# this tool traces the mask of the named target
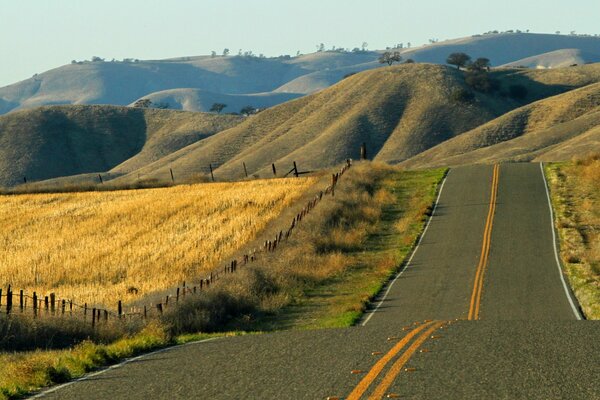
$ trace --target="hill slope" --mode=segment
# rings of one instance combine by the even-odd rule
[[[235,125],[241,121],[241,117],[149,109],[141,109],[107,106],[51,106],[16,112],[0,117],[0,186],[11,186],[22,182],[25,176],[28,181],[40,180],[89,172],[101,172],[113,169],[116,174],[130,172],[192,143]]]
[[[582,65],[592,63],[600,62],[600,48],[597,53],[586,52],[579,49],[562,49],[522,59],[503,65],[503,67],[516,67],[539,68],[559,68],[568,67],[574,65]]]
[[[156,104],[166,104],[171,109],[189,111],[202,111],[209,112],[213,103],[218,103],[227,104],[224,113],[239,113],[243,107],[250,106],[261,109],[267,108],[302,96],[301,94],[295,93],[277,93],[273,92],[250,94],[240,94],[234,95],[210,92],[199,89],[173,89],[152,93],[142,98],[148,99]]]
[[[549,160],[563,160],[592,151],[600,151],[598,136],[600,125],[600,83],[596,83],[522,107],[448,141],[440,144],[402,163],[407,167],[426,167],[438,165],[455,165],[477,163],[487,163],[510,160],[519,161],[528,161],[536,159]]]
[[[269,175],[272,162],[286,169],[296,160],[303,170],[326,167],[340,162],[347,158],[357,158],[360,144],[366,142],[370,154],[377,160],[396,163],[415,155],[446,140],[478,126],[520,105],[521,104],[507,97],[477,93],[475,102],[465,103],[452,99],[452,93],[459,88],[467,90],[463,73],[452,68],[426,64],[406,64],[356,74],[325,90],[266,110],[233,128],[180,150],[136,172],[145,176],[165,178],[170,167],[180,175],[190,175],[200,172],[206,173],[210,164],[217,167],[215,174],[221,179],[236,179],[243,176],[242,162],[246,163],[248,172]],[[535,97],[544,91],[564,91],[563,86],[545,85],[519,73],[520,79],[532,81],[531,97]]]
[[[203,91],[221,94],[250,94],[274,92],[309,94],[339,82],[347,73],[382,67],[377,61],[380,52],[342,52],[326,51],[294,57],[263,58],[234,56],[224,57],[187,57],[165,60],[114,62],[84,62],[67,65],[37,75],[31,78],[0,89],[0,114],[20,109],[55,104],[102,104],[127,105],[140,98],[162,91],[176,89],[199,89]],[[572,49],[583,54],[600,54],[600,38],[574,36],[516,33],[506,33],[471,37],[441,42],[425,46],[401,49],[402,57],[420,62],[444,64],[449,53],[460,51],[468,53],[473,57],[487,57],[497,66],[559,50]],[[202,108],[190,109],[196,111],[207,111]],[[278,102],[286,99],[274,97]]]

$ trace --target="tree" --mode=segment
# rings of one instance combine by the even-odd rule
[[[322,43],[321,43],[316,46],[317,48],[317,52],[323,52],[325,49],[325,45]]]
[[[368,47],[368,43],[367,42],[363,42],[362,45],[362,51],[365,52],[366,52]]]
[[[227,48],[226,47],[223,51],[222,55],[224,56],[228,56],[230,52],[231,51]]]
[[[470,70],[479,71],[489,71],[490,67],[490,60],[486,58],[480,57],[482,58],[477,58],[469,67]]]
[[[454,53],[450,54],[446,61],[448,64],[452,65],[456,65],[458,69],[465,66],[471,60],[470,56],[464,53]]]
[[[249,105],[244,107],[240,110],[240,114],[247,116],[252,115],[257,113],[259,111],[253,106]]]
[[[152,101],[149,99],[145,99],[143,98],[136,101],[133,106],[136,108],[150,108],[152,105]]]
[[[227,105],[222,103],[214,103],[211,107],[209,111],[212,112],[217,112],[219,115],[223,109],[227,107]]]
[[[384,52],[378,59],[378,60],[381,64],[385,64],[386,63],[390,66],[395,62],[399,62],[403,59],[402,58],[399,52],[397,51],[396,51],[392,53],[390,52]]]
[[[216,51],[212,50],[214,51],[211,51],[211,58],[215,58],[216,56]]]

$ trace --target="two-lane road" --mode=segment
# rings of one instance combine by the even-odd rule
[[[600,399],[600,323],[579,321],[566,293],[555,258],[550,213],[542,174],[539,164],[504,164],[500,166],[474,166],[453,169],[448,175],[429,226],[410,262],[362,321],[364,325],[352,328],[251,335],[188,345],[146,356],[121,366],[42,395],[46,398],[67,399],[148,399],[152,398],[245,399],[361,399],[402,398],[421,399],[444,398],[469,399],[493,398],[516,399]]]

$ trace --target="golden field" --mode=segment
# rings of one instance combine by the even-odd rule
[[[215,267],[226,257],[254,238],[267,224],[316,182],[315,178],[296,178],[228,183],[185,185],[168,188],[122,191],[0,196],[0,288],[12,284],[14,289],[24,289],[30,294],[34,291],[44,295],[54,292],[63,298],[72,299],[77,303],[100,304],[113,308],[118,300],[128,301],[143,295],[175,286],[185,280],[190,281]],[[128,288],[138,289],[138,294],[128,293]]]

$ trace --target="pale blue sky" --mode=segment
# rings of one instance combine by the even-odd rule
[[[354,48],[367,41],[370,49],[382,48],[401,42],[419,45],[427,42],[429,38],[450,39],[493,30],[517,29],[548,33],[557,31],[599,34],[600,0],[454,0],[450,1],[434,0],[403,1],[399,0],[302,0],[159,0],[0,0],[0,87],[67,63],[74,59],[89,59],[94,55],[110,59],[134,58],[151,59],[207,54],[214,50],[220,53],[225,46],[235,53],[240,49],[272,55],[314,52],[316,43],[324,42],[328,49],[332,46]]]

